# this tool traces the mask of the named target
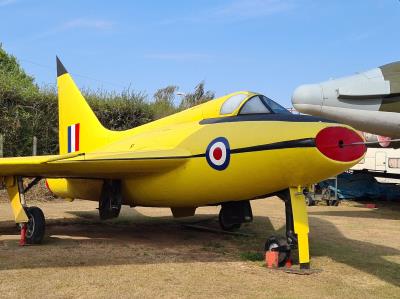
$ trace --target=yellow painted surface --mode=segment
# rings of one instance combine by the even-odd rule
[[[309,232],[307,209],[305,198],[302,192],[298,192],[297,188],[290,188],[290,193],[293,212],[294,220],[294,228],[296,233],[299,234],[308,234]]]
[[[306,264],[310,262],[309,245],[309,241],[308,234],[299,233],[297,236],[298,240],[298,249],[299,259],[299,263],[304,264]]]
[[[5,183],[10,201],[12,210],[14,217],[16,223],[25,223],[29,220],[22,205],[21,206],[20,198],[18,190],[18,185],[14,177],[6,177]]]
[[[308,237],[309,229],[307,208],[305,199],[302,188],[294,187],[290,187],[290,195],[292,207],[294,226],[294,230],[297,235],[298,240],[299,262],[302,263],[309,263],[309,246]]]
[[[87,103],[71,77],[68,73],[67,73],[57,78],[58,92],[59,120],[59,140],[60,154],[64,154],[68,153],[68,126],[80,123],[80,151],[90,152],[117,139],[121,134],[118,132],[111,131],[103,127]]]
[[[99,201],[102,185],[102,180],[88,179],[63,179],[47,179],[47,183],[49,187],[50,191],[54,192],[60,197],[68,199],[80,198],[95,201]]]

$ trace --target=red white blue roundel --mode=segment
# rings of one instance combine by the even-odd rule
[[[215,139],[208,145],[206,152],[206,158],[209,165],[213,168],[220,171],[226,169],[229,164],[230,160],[230,150],[229,143],[227,139],[223,137],[219,137]]]

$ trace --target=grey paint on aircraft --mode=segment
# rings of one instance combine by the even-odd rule
[[[316,84],[312,84],[302,85],[295,89],[292,97],[292,101],[294,108],[303,113],[319,116],[327,118],[354,126],[357,129],[381,135],[395,137],[400,137],[400,62],[395,62],[390,64],[351,76],[323,82]]]
[[[392,63],[380,67],[381,70],[383,75],[384,79],[390,82],[390,93],[393,94],[400,93],[400,61]]]

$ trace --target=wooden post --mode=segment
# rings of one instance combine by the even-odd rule
[[[3,157],[3,151],[4,137],[1,133],[0,135],[0,157]]]
[[[35,135],[33,138],[33,144],[32,155],[35,156],[37,155],[37,138]]]

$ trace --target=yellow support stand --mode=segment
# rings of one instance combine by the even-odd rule
[[[303,188],[299,187],[290,187],[290,198],[292,207],[294,227],[294,230],[297,235],[298,243],[300,269],[309,269],[310,265],[309,248],[308,237],[309,229],[307,209],[305,198],[303,192]]]
[[[24,209],[24,208],[21,203],[21,199],[18,185],[17,178],[15,177],[5,177],[4,180],[5,186],[6,186],[10,201],[16,224],[17,223],[27,223],[29,220]]]

